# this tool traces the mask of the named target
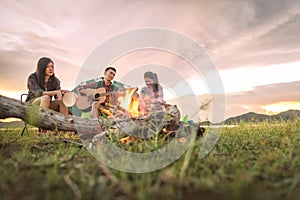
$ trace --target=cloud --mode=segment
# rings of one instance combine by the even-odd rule
[[[181,111],[182,115],[188,114],[193,120],[197,120],[200,118],[202,121],[207,119],[212,120],[212,116],[216,118],[222,116],[224,110],[225,114],[225,119],[229,117],[236,116],[245,113],[249,112],[266,113],[264,106],[275,104],[281,102],[291,102],[300,103],[300,93],[299,95],[300,80],[295,82],[283,83],[272,84],[254,87],[253,90],[241,92],[226,94],[225,102],[219,101],[223,99],[221,95],[212,94],[196,95],[188,95],[168,100],[168,103],[177,105]],[[210,105],[205,109],[200,110],[201,105],[211,101],[208,105]],[[212,121],[223,121],[221,119]],[[218,105],[222,107],[222,108],[217,108]],[[212,108],[214,104],[215,108]],[[226,106],[223,108],[222,105]]]
[[[238,67],[242,65],[247,66],[255,66],[268,65],[280,62],[287,61],[281,59],[285,56],[288,56],[289,62],[297,60],[296,57],[299,53],[299,37],[296,33],[299,28],[299,16],[298,14],[300,10],[299,2],[293,1],[288,1],[283,5],[281,1],[245,1],[239,3],[232,8],[232,13],[230,17],[223,14],[222,26],[231,27],[226,29],[227,31],[218,37],[216,37],[216,41],[212,43],[208,43],[208,48],[217,64],[222,68],[229,68]],[[282,53],[283,57],[279,57]]]
[[[253,90],[228,94],[226,96],[226,108],[228,115],[233,116],[239,113],[243,113],[251,111],[262,112],[266,111],[261,108],[262,106],[281,102],[300,102],[300,95],[299,93],[300,81],[293,82],[283,83],[272,84],[254,87]]]
[[[105,41],[123,32],[148,27],[155,27],[173,30],[186,35],[203,47],[219,70],[246,68],[259,68],[266,66],[295,62],[299,62],[300,54],[300,40],[299,36],[300,22],[300,1],[290,0],[247,0],[221,0],[204,1],[192,0],[188,1],[176,0],[133,1],[129,0],[103,1],[95,1],[91,0],[83,1],[57,0],[50,1],[28,0],[21,1],[0,1],[0,15],[2,23],[0,25],[0,90],[23,91],[26,87],[27,76],[34,71],[38,59],[42,56],[50,56],[55,62],[56,72],[65,87],[72,89],[80,67],[91,53],[95,49]],[[194,77],[196,72],[182,58],[159,51],[155,52],[140,52],[125,56],[114,62],[121,68],[117,76],[121,78],[136,67],[155,63],[170,67],[186,79]],[[265,90],[264,97],[265,101],[284,100],[285,96],[275,97],[271,86],[254,87],[254,90],[235,94],[235,98],[240,99],[240,104],[231,99],[233,94],[227,95],[232,103],[230,109],[236,106],[245,108],[251,104],[250,100],[264,103],[261,94],[252,93]],[[288,94],[292,92],[287,86],[286,90]],[[281,85],[281,79],[276,82]],[[87,70],[82,73],[89,73]],[[291,74],[296,73],[290,70]],[[171,81],[173,86],[175,81]]]
[[[253,88],[253,90],[249,91],[235,93],[229,94],[227,96],[227,100],[229,103],[238,104],[239,102],[243,102],[244,104],[251,105],[262,105],[275,103],[281,101],[300,101],[300,95],[298,91],[300,86],[300,81],[294,81],[296,82],[281,83],[259,86]],[[266,99],[266,95],[267,93],[267,97]]]

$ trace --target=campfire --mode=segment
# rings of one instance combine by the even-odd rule
[[[120,140],[121,143],[125,143],[128,141],[133,141],[132,137],[137,138],[147,138],[151,137],[156,134],[160,133],[165,134],[169,134],[173,132],[179,127],[180,113],[176,105],[172,105],[164,103],[160,103],[163,109],[152,112],[147,112],[144,105],[142,100],[137,92],[137,88],[128,88],[118,92],[117,105],[113,105],[109,103],[106,103],[105,106],[101,107],[101,111],[107,115],[107,119],[113,122],[120,131],[123,136]],[[108,129],[111,127],[105,127]]]
[[[137,92],[138,88],[128,88],[126,89],[118,92],[117,105],[114,105],[110,103],[106,103],[105,106],[102,106],[101,109],[109,118],[142,118],[149,117],[153,112],[151,113],[146,111],[144,103]],[[175,105],[172,105],[164,103],[159,103],[163,106],[163,111],[157,111],[157,113],[163,112],[169,110],[171,106],[172,108],[172,112],[176,112],[176,117],[178,121],[180,117],[180,115],[179,111]]]
[[[129,112],[132,117],[136,117],[140,116],[139,107],[139,103],[140,103],[136,93],[137,89],[138,88],[130,88],[128,89],[127,89],[123,92],[123,96],[122,93],[118,98],[118,105],[122,107]]]

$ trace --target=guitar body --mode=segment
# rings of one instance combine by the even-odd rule
[[[92,104],[95,100],[95,94],[100,94],[98,100],[101,104],[102,103],[106,100],[106,96],[110,94],[111,93],[106,93],[106,92],[105,88],[99,88],[95,89],[89,88],[85,88],[87,89],[82,89],[79,91],[78,92],[78,99],[76,104],[77,108],[84,111],[84,110],[88,110],[91,108]]]

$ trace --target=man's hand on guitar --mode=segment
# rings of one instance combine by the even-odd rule
[[[91,106],[93,101],[97,101],[97,100],[101,103],[103,103],[105,100],[108,93],[106,93],[105,88],[99,88],[95,89],[91,88],[78,88],[79,100],[78,98],[77,107],[82,110],[92,107]],[[95,99],[95,94],[99,94],[97,99]]]

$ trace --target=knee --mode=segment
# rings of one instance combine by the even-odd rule
[[[41,101],[46,103],[50,103],[51,98],[49,98],[51,97],[47,95],[44,95],[41,97]]]

